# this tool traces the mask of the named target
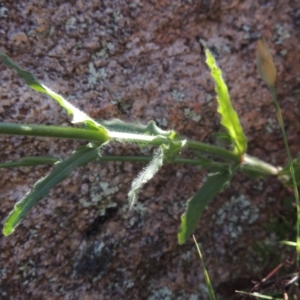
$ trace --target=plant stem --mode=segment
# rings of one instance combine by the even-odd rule
[[[277,176],[279,172],[281,169],[280,167],[276,167],[257,158],[246,154],[244,156],[243,163],[241,166],[242,170],[249,171],[254,171],[257,175],[261,174],[262,175],[273,175]]]
[[[106,141],[102,135],[102,134],[95,130],[84,129],[68,127],[60,126],[41,125],[31,124],[24,124],[4,123],[0,123],[0,134],[16,135],[29,136],[36,136],[56,138],[60,138],[77,139],[102,142],[102,143]]]
[[[81,139],[91,141],[97,141],[104,142],[102,135],[98,131],[94,130],[75,128],[71,127],[55,126],[46,125],[26,124],[0,123],[0,134],[47,137],[60,138]],[[140,143],[159,146],[165,142],[167,142],[167,138],[147,135],[139,134],[123,133],[110,131],[108,136],[112,139],[123,142]],[[240,161],[240,157],[236,154],[232,152],[215,146],[193,141],[187,141],[187,148],[201,151],[205,153],[217,156],[217,157],[227,159],[236,162]]]
[[[0,134],[31,136],[36,136],[58,138],[67,138],[91,141],[103,142],[103,137],[98,131],[94,130],[75,128],[70,127],[27,124],[0,123]],[[210,145],[194,141],[186,141],[186,149],[194,150],[228,160],[234,163],[240,163],[242,159],[239,155],[225,149]],[[134,142],[157,146],[167,142],[167,138],[162,137],[150,136],[139,134],[122,133],[110,131],[108,136],[112,139],[122,142]],[[243,162],[241,163],[242,169],[246,171],[248,170],[261,175],[278,175],[278,168],[275,167],[258,159],[245,154],[243,157]],[[104,156],[99,159],[103,161],[132,161],[146,162],[151,161],[152,157],[113,156]],[[171,162],[178,163],[199,165],[203,165],[203,160],[178,158]],[[222,163],[212,162],[210,166],[213,167],[221,167]]]
[[[229,160],[233,162],[237,162],[237,163],[241,162],[241,156],[225,149],[221,148],[215,146],[202,143],[188,140],[187,143],[187,148],[193,150],[198,150],[205,153],[209,154],[225,159]]]
[[[280,107],[277,98],[275,88],[274,86],[269,86],[273,101],[273,102],[275,106],[278,120],[282,133],[285,147],[288,158],[289,166],[293,184],[295,198],[296,202],[297,212],[297,222],[296,226],[297,238],[297,248],[296,246],[297,252],[297,265],[299,265],[300,255],[300,205],[299,196],[296,179],[294,168],[290,151],[288,143],[282,115]]]

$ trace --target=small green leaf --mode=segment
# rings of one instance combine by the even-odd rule
[[[61,162],[57,163],[56,167],[52,173],[41,179],[35,184],[33,188],[22,200],[15,204],[14,209],[9,215],[5,222],[3,230],[3,234],[6,236],[10,235],[14,230],[15,228],[20,222],[29,212],[34,205],[49,193],[50,189],[64,179],[69,176],[72,171],[76,168],[85,165],[91,161],[96,160],[99,154],[99,147],[92,148],[88,145],[76,150],[69,158]]]
[[[208,176],[206,181],[201,187],[195,195],[190,198],[187,202],[187,207],[186,212],[182,215],[181,219],[181,223],[178,234],[178,243],[181,244],[185,243],[186,241],[191,235],[195,229],[198,221],[200,218],[204,210],[209,203],[217,194],[221,192],[226,184],[228,184],[232,176],[232,172],[228,170]]]
[[[0,168],[9,168],[13,167],[30,166],[42,165],[49,164],[54,164],[58,162],[59,160],[58,158],[47,156],[41,156],[37,157],[25,157],[21,159],[22,160],[16,162],[12,162],[0,163]]]
[[[247,149],[247,140],[245,136],[239,120],[238,116],[231,103],[227,87],[225,82],[223,79],[221,70],[218,67],[216,63],[214,58],[208,49],[206,51],[206,62],[209,67],[211,71],[211,74],[215,82],[215,90],[217,94],[217,99],[219,106],[218,111],[221,115],[221,123],[226,129],[231,139],[235,143],[234,150],[235,153],[244,154]]]
[[[78,109],[60,95],[56,93],[46,86],[37,80],[32,73],[21,68],[6,55],[0,51],[0,58],[4,64],[13,69],[17,71],[18,75],[25,80],[26,84],[34,90],[45,94],[49,96],[55,100],[58,104],[65,108],[68,114],[73,115],[72,123],[79,123],[83,122],[91,128],[107,133],[106,129],[82,111]]]
[[[152,160],[149,163],[138,175],[134,180],[132,184],[131,188],[128,194],[130,206],[131,207],[134,205],[137,199],[138,192],[139,192],[143,185],[153,178],[154,175],[156,174],[163,164],[164,152],[161,146],[154,155]]]

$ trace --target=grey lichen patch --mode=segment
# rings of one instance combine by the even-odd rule
[[[175,294],[167,287],[163,287],[155,290],[152,288],[152,292],[150,296],[148,296],[147,300],[170,300],[174,299],[179,300],[187,300],[185,299],[192,300],[198,300],[199,298],[197,294],[193,294],[189,296],[188,296],[184,290],[179,292]],[[202,298],[202,294],[201,296],[201,299],[205,299],[207,298]]]
[[[132,208],[130,208],[130,204],[123,205],[122,209],[121,209],[123,213],[122,214],[123,218],[128,221],[127,226],[128,228],[137,227],[141,227],[144,223],[144,217],[147,211],[147,207],[142,203],[141,202],[137,202]]]
[[[259,214],[259,208],[252,206],[250,202],[246,199],[245,195],[240,195],[237,197],[232,197],[229,201],[225,202],[223,206],[214,214],[212,218],[217,225],[222,225],[222,234],[231,236],[230,243],[234,243],[237,238],[242,234],[242,223],[246,223],[251,224],[255,222],[258,218]]]
[[[267,123],[265,127],[267,132],[270,133],[274,132],[278,127],[278,125],[276,121],[275,120],[275,119],[268,118],[267,121]]]
[[[68,18],[65,24],[66,31],[68,31],[76,29],[76,23],[77,21],[75,17],[74,16],[70,16],[72,17]]]
[[[211,94],[207,93],[206,93],[205,97],[205,101],[209,107],[212,106],[213,102],[212,99],[213,101],[213,96]]]
[[[253,189],[255,189],[261,191],[263,190],[264,186],[264,185],[263,181],[259,181],[258,183],[253,185]]]
[[[101,41],[101,49],[92,55],[92,59],[106,59],[108,58],[110,54],[114,53],[115,49],[115,45],[113,43],[109,42],[108,42],[104,39],[102,40]]]
[[[183,102],[183,101],[185,97],[185,95],[179,91],[175,89],[173,90],[172,90],[171,94],[174,100],[178,101],[179,102]]]
[[[109,266],[112,260],[113,256],[113,249],[110,245],[106,245],[101,241],[95,241],[84,249],[79,256],[78,260],[75,263],[73,269],[72,277],[78,276],[82,276],[86,277],[91,278],[94,282],[100,279],[106,273]]]
[[[146,299],[149,300],[169,300],[174,299],[172,291],[166,287],[165,287],[152,291],[152,294]]]
[[[192,258],[191,253],[190,251],[186,251],[188,252],[184,252],[181,256],[181,257],[183,260],[188,262],[189,260],[190,262]]]
[[[129,112],[132,105],[125,100],[123,99],[118,95],[114,97],[113,100],[109,101],[114,105],[117,105],[119,107],[122,112],[127,113]]]
[[[7,18],[9,9],[8,8],[4,6],[0,6],[0,18]]]
[[[247,268],[252,271],[250,272],[253,274],[261,274],[261,271],[264,267],[264,262],[268,261],[267,257],[269,257],[274,254],[274,250],[277,253],[281,252],[278,249],[280,238],[275,234],[277,233],[273,232],[267,236],[263,240],[255,242],[248,250],[245,260],[247,263]],[[286,252],[282,251],[282,259],[285,259]]]
[[[37,272],[35,263],[30,259],[28,259],[28,260],[21,264],[20,264],[19,268],[18,268],[21,273],[22,277],[26,280],[23,281],[23,285],[26,285],[30,282],[37,278]]]
[[[164,117],[160,118],[157,118],[155,119],[157,123],[159,126],[163,126],[167,127],[168,123],[168,120]]]
[[[285,26],[277,23],[276,25],[275,23],[272,39],[273,40],[275,44],[283,44],[284,40],[290,38],[291,36],[291,35],[287,29],[286,30]]]
[[[108,208],[115,207],[118,205],[112,199],[114,194],[119,190],[119,186],[112,186],[107,182],[102,181],[102,182],[97,180],[97,177],[92,184],[90,190],[88,200],[86,196],[82,198],[78,201],[84,206],[82,207],[90,207],[92,206],[97,208],[99,216],[100,215],[105,215],[106,209]]]
[[[242,27],[243,31],[245,31],[245,33],[243,37],[243,39],[247,40],[248,39],[258,39],[261,35],[261,33],[260,32],[255,30],[251,30],[251,26],[250,26],[246,24],[245,23]]]
[[[89,64],[88,71],[89,69],[88,81],[89,85],[95,85],[97,83],[98,79],[103,79],[107,78],[107,74],[105,68],[100,68],[96,69],[93,63],[91,61]]]
[[[125,289],[129,289],[133,287],[135,284],[133,279],[127,279],[124,283],[124,285]]]
[[[213,38],[209,40],[206,40],[202,38],[201,38],[198,40],[202,47],[206,49],[207,48],[209,48],[215,58],[218,58],[222,56],[223,54],[230,53],[232,52],[231,47],[229,42],[221,38],[222,39],[218,38],[217,39]]]
[[[201,299],[205,300],[209,300],[208,291],[207,285],[204,283],[200,283],[198,288],[199,290],[200,295],[201,293]]]
[[[201,118],[201,116],[196,114],[196,112],[188,108],[185,108],[184,110],[184,114],[186,118],[190,119],[195,122],[199,122]]]

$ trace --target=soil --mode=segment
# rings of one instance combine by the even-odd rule
[[[292,154],[296,157],[300,142],[299,104],[300,54],[299,48],[300,2],[279,0],[237,1],[187,1],[155,0],[51,1],[0,1],[0,49],[44,83],[96,119],[119,119],[145,123],[154,119],[160,127],[176,130],[182,136],[200,141],[215,143],[212,134],[220,129],[213,83],[205,63],[204,48],[209,47],[216,58],[228,85],[233,104],[239,115],[248,140],[248,153],[273,164],[283,166],[287,161],[283,143],[269,92],[257,73],[255,61],[255,48],[257,39],[264,35],[269,45],[277,68],[277,91],[285,121]],[[0,299],[206,299],[203,271],[192,239],[182,246],[177,245],[177,232],[186,201],[197,191],[206,174],[191,166],[175,165],[164,166],[156,177],[144,187],[134,211],[129,210],[127,195],[131,182],[144,165],[139,163],[94,162],[73,172],[71,176],[55,187],[48,196],[36,205],[10,237],[0,237]],[[206,265],[219,298],[228,299],[234,296],[234,291],[253,287],[251,280],[260,279],[291,252],[290,248],[280,246],[278,240],[293,238],[287,235],[294,230],[284,227],[283,218],[292,224],[293,216],[285,205],[293,194],[274,178],[252,180],[240,173],[225,191],[212,202],[199,223],[195,235],[201,247]],[[70,125],[70,118],[50,99],[29,89],[15,72],[0,63],[0,115],[2,122]],[[10,136],[0,136],[0,162],[18,160],[24,156],[45,155],[65,158],[82,142],[64,140]],[[23,197],[37,180],[52,170],[52,166],[0,169],[1,210],[0,221],[2,226],[15,202]],[[101,154],[140,155],[141,151],[136,146],[110,145]]]

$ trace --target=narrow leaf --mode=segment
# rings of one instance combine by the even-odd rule
[[[203,271],[204,272],[204,276],[207,288],[208,288],[209,299],[212,300],[216,300],[216,298],[214,294],[214,292],[210,279],[209,275],[204,262],[200,248],[198,244],[194,235],[193,236],[194,242],[196,246],[201,262]]]
[[[40,156],[38,157],[25,157],[20,160],[21,161],[12,162],[0,163],[0,168],[9,168],[13,167],[30,166],[42,165],[49,164],[54,164],[58,162],[59,160],[58,158],[47,156]]]
[[[0,58],[4,64],[13,69],[17,71],[18,75],[25,80],[26,84],[34,90],[45,94],[49,96],[55,100],[58,104],[65,108],[68,114],[73,115],[72,123],[78,123],[83,122],[92,128],[106,132],[105,128],[90,117],[82,111],[78,109],[60,95],[56,93],[46,86],[38,81],[32,73],[23,69],[14,62],[6,55],[0,51]]]
[[[215,90],[217,94],[217,99],[219,106],[218,111],[221,115],[221,123],[226,129],[231,139],[234,143],[234,152],[241,154],[245,153],[247,149],[247,140],[245,136],[239,120],[238,116],[231,103],[230,98],[226,84],[223,79],[221,70],[218,67],[216,63],[214,58],[208,49],[206,51],[206,62],[211,71],[211,74],[215,82]]]
[[[161,146],[154,155],[152,160],[149,163],[138,175],[134,180],[132,184],[131,188],[128,194],[130,206],[131,207],[135,204],[139,190],[141,189],[143,185],[153,178],[154,175],[156,174],[163,164],[164,151],[163,150]]]
[[[185,243],[186,241],[191,235],[195,229],[198,221],[202,215],[203,211],[209,203],[217,194],[221,192],[226,184],[228,184],[232,176],[231,171],[227,170],[209,176],[206,181],[194,196],[193,196],[188,200],[186,212],[182,215],[181,219],[181,223],[178,234],[178,243],[181,244]]]
[[[98,155],[99,147],[92,148],[88,146],[78,148],[69,158],[61,162],[59,162],[53,172],[41,179],[35,184],[33,188],[22,200],[15,204],[14,209],[10,214],[5,222],[3,230],[3,234],[6,236],[10,235],[14,230],[15,228],[20,222],[29,212],[34,205],[49,193],[50,189],[64,179],[69,176],[72,171],[77,167],[85,165],[91,161],[97,159]]]
[[[283,298],[276,298],[272,296],[264,295],[256,292],[252,293],[241,291],[237,291],[237,290],[234,292],[238,293],[251,296],[261,299],[276,300],[283,300]]]

